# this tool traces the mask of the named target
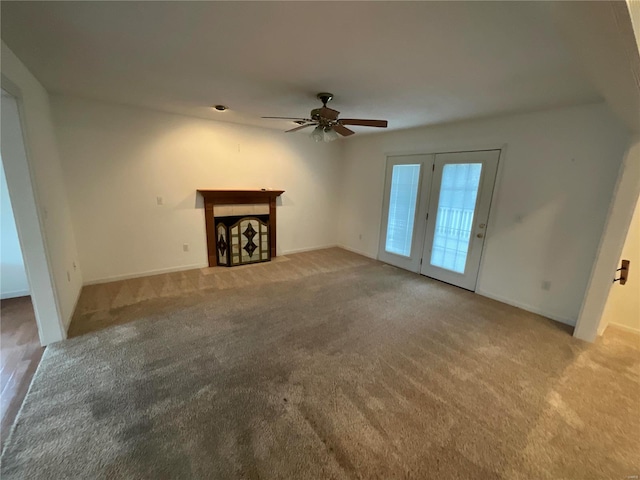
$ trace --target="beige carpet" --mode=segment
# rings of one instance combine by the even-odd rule
[[[73,322],[93,323],[92,331],[47,349],[2,457],[2,479],[82,478],[175,479],[623,479],[640,474],[640,351],[638,337],[613,330],[593,346],[571,338],[569,328],[498,302],[339,250],[293,255],[286,261],[216,274],[234,276],[235,287],[221,282],[197,289],[176,296],[162,295],[129,305],[99,308],[86,296],[83,310]],[[202,270],[192,278],[207,277]]]

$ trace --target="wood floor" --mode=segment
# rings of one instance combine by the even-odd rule
[[[31,297],[27,296],[0,301],[0,308],[1,375],[0,382],[1,393],[0,408],[1,417],[0,434],[0,441],[3,447],[11,427],[22,404],[34,374],[44,351],[44,347],[40,345],[37,328]]]

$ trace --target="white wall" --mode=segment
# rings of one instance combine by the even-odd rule
[[[603,331],[607,325],[614,325],[640,333],[640,272],[638,268],[640,264],[640,199],[635,208],[635,212],[625,241],[620,260],[625,259],[630,261],[629,274],[628,280],[624,286],[617,282],[612,285],[602,318]],[[616,278],[621,274],[617,272]]]
[[[600,238],[621,160],[628,141],[628,134],[603,103],[388,133],[351,139],[344,143],[344,169],[341,190],[340,244],[373,257],[377,256],[386,154],[403,153],[423,153],[490,148],[506,145],[502,156],[487,233],[477,292],[572,325],[576,322]],[[550,291],[542,290],[542,281],[551,281]]]
[[[82,286],[82,277],[77,257],[77,250],[52,121],[48,93],[6,45],[2,42],[2,87],[18,99],[2,96],[2,154],[9,191],[12,199],[17,227],[21,235],[23,254],[31,288],[31,294],[42,344],[46,344],[64,339]]]
[[[207,258],[204,210],[196,189],[283,189],[282,204],[277,207],[278,254],[327,246],[336,244],[336,215],[338,188],[339,147],[335,144],[315,144],[304,132],[288,134],[279,131],[206,120],[74,98],[54,96],[52,101],[61,154],[85,281],[89,283],[161,272],[207,266]],[[158,206],[156,199],[163,196],[164,205]],[[182,251],[185,243],[190,245],[190,252]]]
[[[21,249],[10,199],[5,177],[3,165],[0,165],[0,298],[5,299],[28,295],[29,293],[29,287]]]

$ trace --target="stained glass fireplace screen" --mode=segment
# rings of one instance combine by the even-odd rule
[[[225,266],[233,266],[266,261],[270,261],[269,232],[269,222],[257,217],[221,217],[217,224],[217,257],[218,265]]]

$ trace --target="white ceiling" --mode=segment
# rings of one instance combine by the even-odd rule
[[[628,5],[624,2],[603,1],[579,2],[554,2],[553,9],[555,22],[571,46],[572,51],[584,67],[590,78],[612,109],[631,131],[640,132],[640,27],[640,0],[636,0]],[[634,21],[631,16],[635,9],[637,17]],[[634,32],[633,20],[636,24],[637,38]]]
[[[123,2],[2,2],[2,38],[49,91],[233,122],[283,129],[293,125],[284,121],[259,119],[263,116],[305,116],[320,103],[314,97],[319,90],[336,94],[330,106],[342,112],[342,117],[388,119],[390,130],[506,113],[526,111],[600,100],[600,96],[569,52],[553,23],[550,5],[542,2]],[[209,106],[220,103],[230,106],[226,113],[214,112]],[[377,130],[355,127],[357,131]]]

